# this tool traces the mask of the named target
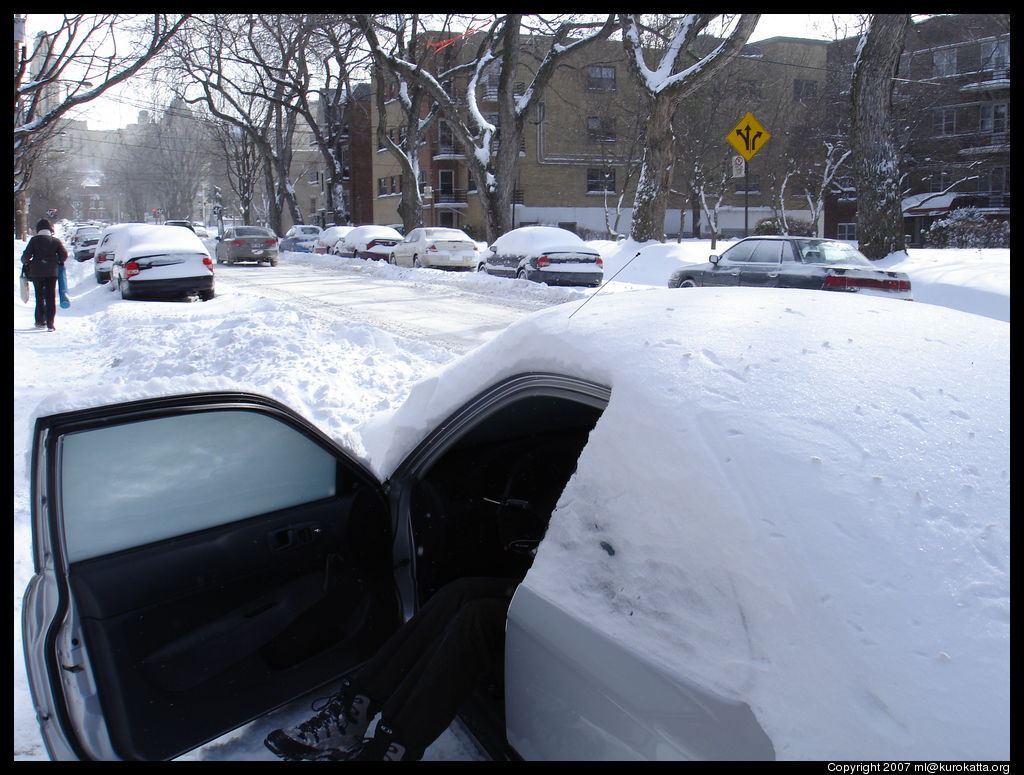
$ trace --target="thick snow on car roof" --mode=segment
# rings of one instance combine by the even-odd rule
[[[727,288],[598,295],[584,306],[572,302],[528,317],[414,389],[397,413],[365,427],[365,445],[385,476],[430,428],[485,386],[517,373],[551,371],[587,378],[611,386],[611,398],[555,511],[525,585],[676,676],[715,694],[748,703],[782,759],[1006,759],[1009,755],[1009,326],[1000,321],[915,302],[794,290]]]
[[[585,249],[589,252],[594,251],[587,247],[581,238],[569,231],[561,228],[541,226],[531,226],[515,229],[499,237],[493,244],[499,253],[513,255],[532,255],[540,251],[561,248],[572,250]]]
[[[192,230],[172,225],[156,225],[143,224],[131,227],[130,249],[134,255],[143,255],[147,253],[192,252],[208,254],[208,251],[199,238]]]

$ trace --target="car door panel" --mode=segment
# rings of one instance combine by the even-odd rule
[[[508,741],[523,758],[533,760],[691,760],[695,759],[760,760],[776,758],[772,743],[747,704],[726,698],[649,662],[640,650],[615,641],[530,589],[528,577],[517,589],[510,606],[507,620],[505,708]]]
[[[52,756],[73,751],[76,758],[164,759],[174,757],[326,682],[368,657],[400,622],[391,563],[391,523],[383,493],[371,475],[298,418],[267,399],[236,394],[207,394],[199,396],[159,399],[41,419],[37,425],[33,503],[37,574],[26,597],[26,651],[33,697],[51,727],[43,733]],[[178,421],[228,412],[259,415],[260,421],[283,425],[284,438],[297,433],[299,447],[310,444],[333,460],[336,485],[326,496],[296,480],[299,501],[261,513],[253,504],[274,502],[276,495],[247,499],[245,473],[232,471],[234,440],[222,433],[210,443],[187,433],[183,442],[215,480],[211,492],[223,494],[225,503],[209,507],[208,528],[192,515],[181,519],[181,531],[144,520],[135,525],[124,498],[82,493],[81,477],[63,469],[75,466],[74,436],[86,437],[85,450],[103,447],[88,440],[112,429],[133,432],[141,450],[147,443],[147,429],[164,434]],[[126,536],[91,538],[86,531],[66,530],[66,523],[95,517],[114,533],[122,522]],[[136,476],[162,461],[137,451],[127,469]],[[100,709],[107,730],[88,728],[98,715],[83,712],[78,694]],[[176,515],[152,503],[153,522],[165,523]],[[91,694],[80,686],[84,674],[96,689]],[[245,469],[253,450],[238,451]],[[160,493],[161,500],[175,504],[176,493]],[[267,479],[268,472],[256,470],[256,480]],[[76,494],[85,506],[69,502]],[[285,469],[283,481],[295,478]]]

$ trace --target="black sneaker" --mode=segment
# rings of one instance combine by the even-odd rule
[[[406,757],[406,747],[394,740],[394,730],[383,721],[379,721],[375,730],[374,737],[365,741],[360,750],[358,750],[352,760],[357,761],[403,761]]]
[[[356,695],[350,699],[345,686],[341,693],[330,698],[328,702],[316,715],[295,727],[274,730],[265,738],[264,745],[276,755],[287,760],[345,760],[354,757],[359,751],[370,720],[369,711],[370,700],[364,695]]]

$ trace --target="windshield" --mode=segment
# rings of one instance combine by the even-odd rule
[[[804,262],[818,264],[836,264],[866,266],[872,266],[871,262],[856,249],[846,243],[826,240],[794,240]]]

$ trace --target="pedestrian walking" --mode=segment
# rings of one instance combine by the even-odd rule
[[[36,226],[36,233],[29,242],[22,255],[23,273],[33,283],[35,298],[35,328],[55,331],[54,323],[57,305],[56,298],[58,279],[68,255],[65,246],[54,234],[52,225],[47,219],[41,219]]]

